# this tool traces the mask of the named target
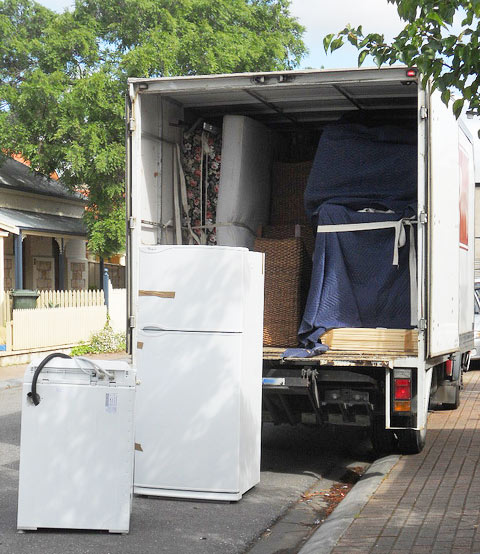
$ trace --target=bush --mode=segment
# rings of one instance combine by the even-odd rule
[[[126,350],[126,338],[124,333],[116,333],[110,325],[110,319],[107,315],[107,320],[104,328],[100,331],[91,335],[89,343],[82,343],[72,349],[71,354],[74,355],[83,355],[93,353],[105,353],[120,352]]]
[[[86,354],[93,353],[91,345],[87,343],[82,342],[81,344],[72,348],[71,353],[72,356],[82,356]]]

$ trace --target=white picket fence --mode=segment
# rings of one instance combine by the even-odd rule
[[[105,302],[103,290],[88,291],[80,290],[57,291],[51,290],[41,290],[39,298],[38,296],[36,307],[39,308],[77,307],[96,306],[103,306]]]
[[[12,309],[10,294],[6,294],[5,307],[5,327],[7,351],[30,350],[40,348],[57,347],[77,344],[83,341],[88,342],[92,334],[102,329],[106,322],[107,310],[103,291],[50,291],[46,290],[40,292],[36,309]],[[113,289],[109,283],[109,306],[110,324],[116,332],[126,332],[126,289]]]
[[[48,308],[27,309],[13,310],[11,325],[11,346],[13,351],[76,344],[82,341],[88,341],[92,333],[102,329],[106,321],[107,310],[105,305],[101,306],[91,306]]]

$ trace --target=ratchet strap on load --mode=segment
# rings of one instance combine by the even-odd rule
[[[356,231],[368,231],[393,228],[395,233],[392,265],[399,266],[399,248],[403,247],[406,243],[406,235],[405,226],[410,226],[409,237],[410,241],[409,256],[410,292],[411,322],[411,326],[417,326],[417,287],[415,237],[413,226],[418,222],[412,218],[405,218],[397,221],[374,222],[330,225],[321,225],[317,226],[317,233],[355,232]]]

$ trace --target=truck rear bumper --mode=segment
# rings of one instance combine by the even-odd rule
[[[318,371],[307,367],[299,368],[271,368],[266,371],[263,381],[263,398],[264,418],[275,423],[288,423],[292,425],[302,423],[369,427],[374,413],[373,398],[378,399],[380,392],[380,384],[384,378],[385,372],[380,369],[373,370],[377,374],[373,377],[366,374],[332,368],[330,372],[326,367]]]

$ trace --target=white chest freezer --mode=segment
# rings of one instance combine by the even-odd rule
[[[41,360],[33,361],[26,371],[23,387],[17,529],[32,530],[40,528],[57,528],[103,530],[122,533],[129,532],[133,480],[135,372],[126,362],[97,360],[55,358],[48,362],[38,376],[36,391],[39,396],[37,406],[27,394],[31,393],[33,376]]]

